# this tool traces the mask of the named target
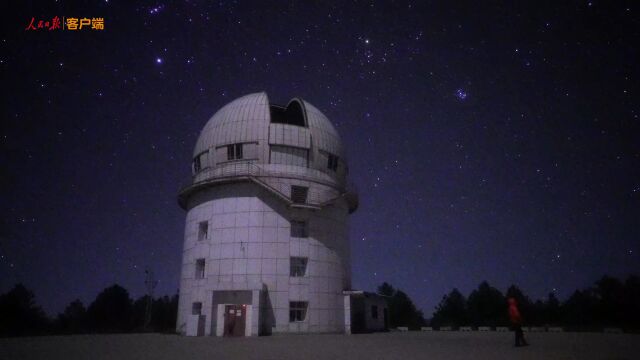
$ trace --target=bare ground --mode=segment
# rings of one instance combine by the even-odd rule
[[[523,348],[513,348],[513,333],[443,332],[411,332],[407,333],[388,333],[357,335],[285,335],[247,338],[183,337],[175,335],[141,334],[57,336],[7,339],[0,339],[0,360],[55,359],[88,359],[92,360],[109,359],[246,359],[267,360],[310,359],[499,359],[640,359],[640,335],[588,333],[530,333],[524,334],[531,345]]]

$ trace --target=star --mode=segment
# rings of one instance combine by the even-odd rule
[[[159,57],[156,58],[156,62],[157,64],[161,64],[163,63],[163,59]]]
[[[455,95],[459,100],[464,101],[468,96],[467,92],[464,89],[460,88],[456,90]]]
[[[154,15],[158,13],[162,10],[163,10],[164,6],[165,5],[158,5],[160,6],[156,6],[151,8],[150,7],[149,14]]]

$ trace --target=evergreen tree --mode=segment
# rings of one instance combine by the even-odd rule
[[[86,310],[82,302],[78,299],[77,299],[68,304],[63,313],[58,315],[56,322],[57,331],[67,334],[75,334],[87,332],[87,323]]]
[[[636,329],[636,330],[640,329],[640,278],[636,276],[629,276],[624,284],[624,293],[622,302],[625,309],[625,317],[624,326],[628,328]]]
[[[545,324],[552,325],[556,325],[560,324],[561,318],[561,310],[559,301],[553,292],[548,294],[547,299],[545,303]]]
[[[0,337],[15,336],[38,335],[44,334],[49,329],[49,322],[45,314],[40,307],[36,305],[34,293],[21,284],[17,284],[8,292],[0,296]]]
[[[576,290],[562,306],[562,317],[565,325],[581,327],[582,328],[589,326],[593,326],[594,320],[594,316],[597,306],[597,298],[595,295],[593,290],[589,288],[584,290]]]
[[[467,302],[467,308],[471,324],[475,326],[496,326],[505,324],[506,320],[506,300],[502,293],[497,289],[491,286],[485,281],[479,285],[478,289],[474,290],[469,296]]]
[[[118,285],[114,285],[103,290],[89,307],[87,313],[89,321],[90,329],[95,332],[111,332],[113,333],[130,331],[133,327],[133,321],[132,316],[133,314],[132,303],[127,290]]]
[[[617,279],[606,275],[596,282],[594,293],[597,298],[598,303],[595,307],[595,321],[597,325],[604,326],[621,326],[625,321],[625,315],[624,294],[624,285]]]
[[[437,327],[448,326],[458,327],[468,324],[468,320],[467,303],[465,298],[455,287],[449,294],[444,296],[437,307],[432,319],[432,325]]]
[[[413,302],[408,295],[399,289],[395,289],[389,284],[385,282],[378,287],[378,293],[388,297],[387,302],[389,310],[389,323],[390,327],[406,326],[412,329],[417,329],[425,324],[424,318],[422,312],[418,310]]]

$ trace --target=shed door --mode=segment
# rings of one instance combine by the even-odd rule
[[[385,307],[383,311],[384,321],[384,326],[385,330],[389,328],[388,311],[389,310]]]

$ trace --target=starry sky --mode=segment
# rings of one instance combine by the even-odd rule
[[[221,106],[247,93],[266,90],[272,102],[283,103],[298,95],[318,107],[335,124],[347,147],[350,177],[360,191],[360,208],[351,218],[353,287],[370,291],[385,280],[405,290],[428,317],[443,295],[455,287],[467,294],[484,280],[504,291],[515,282],[534,300],[554,291],[562,299],[606,274],[620,277],[640,272],[640,53],[640,7],[629,1],[429,2],[301,2],[109,1],[3,1],[0,75],[2,79],[0,153],[0,293],[21,281],[35,292],[37,302],[53,315],[76,297],[88,304],[102,288],[118,282],[136,296],[144,295],[144,268],[152,269],[160,282],[155,294],[174,294],[178,287],[185,214],[176,203],[177,191],[189,181],[192,149],[201,128]],[[54,17],[104,17],[104,30],[26,30],[32,18],[49,21]]]

